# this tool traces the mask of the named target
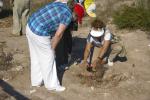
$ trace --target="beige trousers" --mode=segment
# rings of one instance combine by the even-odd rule
[[[18,35],[26,34],[25,33],[25,29],[27,22],[27,21],[29,14],[30,4],[30,0],[14,0],[13,5],[14,5],[13,8],[13,34]]]
[[[107,60],[108,58],[111,62],[112,61],[117,57],[115,56],[124,57],[125,57],[127,52],[126,51],[125,47],[120,43],[113,43],[115,44],[111,44],[111,45],[107,51],[104,56],[104,60],[108,61]],[[89,56],[87,61],[90,63],[96,59],[97,59],[99,52],[100,47],[99,49],[99,47],[95,47],[93,48],[92,48]]]

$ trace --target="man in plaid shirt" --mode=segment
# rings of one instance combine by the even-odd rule
[[[30,16],[32,17],[29,18],[26,30],[26,35],[27,35],[30,53],[31,63],[31,82],[32,86],[39,86],[44,83],[45,86],[48,90],[63,91],[65,90],[65,87],[61,86],[59,81],[58,80],[56,68],[55,57],[55,52],[54,54],[55,49],[63,34],[68,25],[70,24],[72,17],[71,11],[67,5],[68,0],[55,0],[57,1],[48,4],[37,11]]]

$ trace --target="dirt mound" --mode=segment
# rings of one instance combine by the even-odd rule
[[[102,65],[98,65],[96,71],[97,72],[91,72],[94,74],[90,75],[77,74],[77,76],[79,79],[81,84],[83,84],[89,86],[97,87],[102,88],[106,88],[115,87],[119,85],[119,83],[123,82],[124,81],[125,81],[130,78],[130,77],[129,73],[122,73],[116,72],[111,69],[107,69],[106,67]],[[81,70],[85,72],[85,70],[83,69]]]

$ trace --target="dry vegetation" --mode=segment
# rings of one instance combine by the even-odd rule
[[[120,6],[121,7],[123,5],[129,5],[129,6],[133,4],[134,2],[135,4],[135,0],[96,0],[97,9],[96,10],[97,16],[101,18],[102,20],[103,18],[106,23],[110,18],[111,18],[113,13],[114,13],[114,11],[118,10]]]
[[[6,70],[10,69],[13,65],[13,57],[12,53],[8,52],[10,53],[5,53],[4,48],[4,46],[6,46],[5,42],[1,42],[3,43],[0,43],[0,70]]]
[[[137,0],[136,4],[135,5],[130,7],[131,6],[125,6],[121,8],[115,12],[113,17],[114,21],[115,24],[120,28],[138,29],[146,30],[150,30],[150,16],[149,18],[150,14],[150,2],[147,0]]]

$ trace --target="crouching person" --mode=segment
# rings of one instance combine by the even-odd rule
[[[89,68],[89,67],[93,70],[91,71],[96,71],[95,69],[98,63],[99,64],[103,64],[108,63],[109,66],[113,66],[113,63],[118,56],[124,57],[125,55],[126,54],[124,49],[123,46],[118,43],[112,42],[113,38],[113,33],[112,35],[108,28],[106,28],[106,26],[100,19],[96,18],[91,24],[91,29],[89,34],[88,34],[86,46],[85,47],[83,59],[80,65],[81,66]],[[94,48],[98,48],[98,54],[97,54],[95,59],[93,59]]]

